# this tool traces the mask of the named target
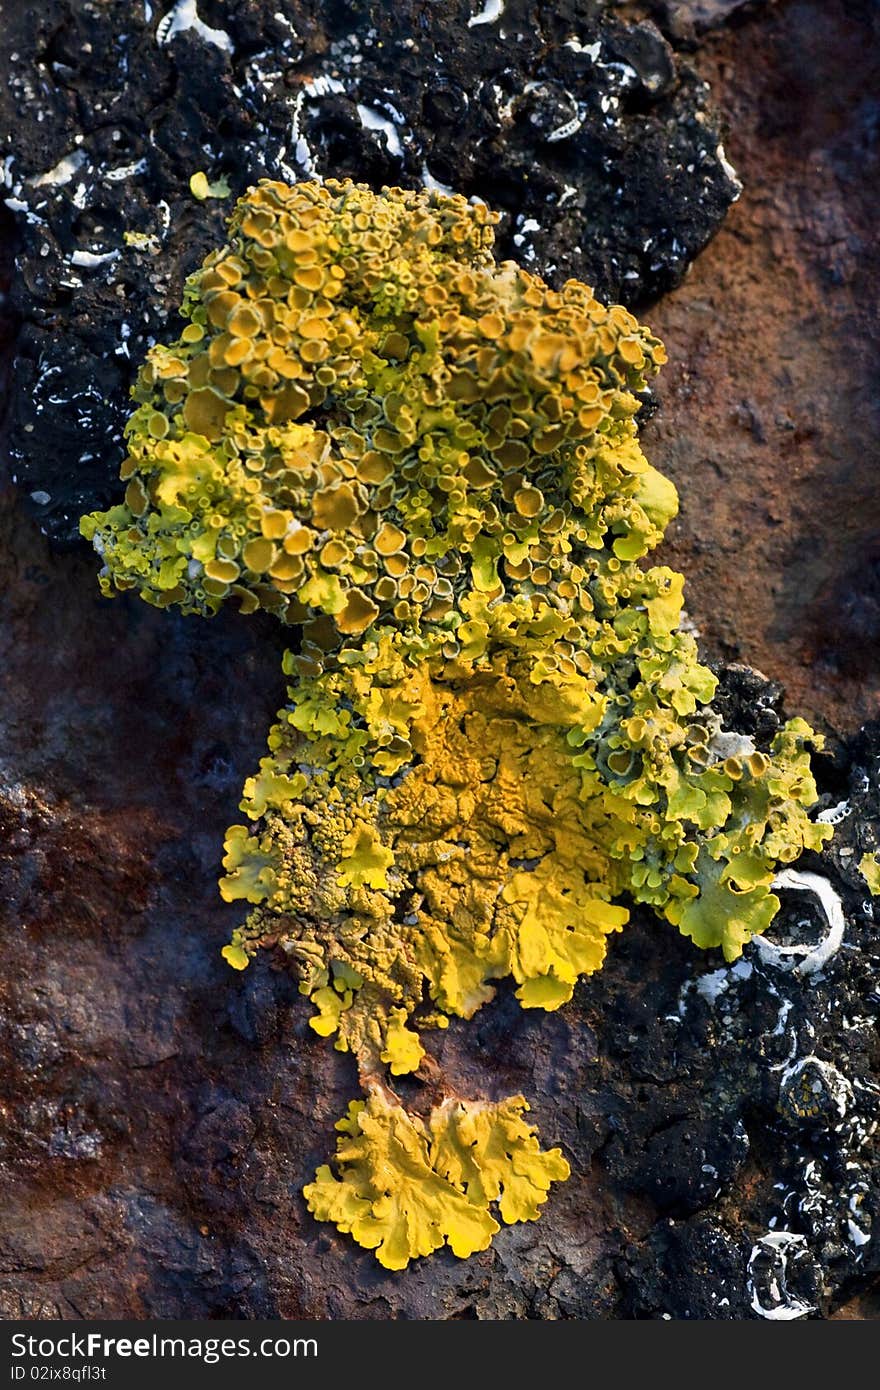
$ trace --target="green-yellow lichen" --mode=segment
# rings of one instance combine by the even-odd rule
[[[486,1248],[500,1227],[490,1210],[494,1203],[505,1224],[537,1219],[551,1183],[569,1177],[569,1166],[559,1150],[541,1151],[534,1131],[522,1117],[528,1106],[521,1095],[495,1104],[446,1100],[425,1121],[375,1090],[366,1102],[351,1102],[347,1115],[335,1126],[341,1134],[335,1158],[340,1177],[324,1164],[304,1191],[309,1208],[320,1220],[330,1220],[364,1247],[374,1250],[381,1265],[391,1270],[403,1270],[412,1258],[430,1254],[446,1243],[461,1259]]]
[[[213,183],[209,181],[204,171],[199,171],[192,175],[189,181],[190,190],[193,196],[201,202],[209,198],[224,198],[229,196],[231,191],[227,179],[223,177]]]
[[[862,856],[858,867],[867,884],[872,896],[880,896],[880,859],[877,852],[867,852]]]
[[[780,907],[771,887],[776,870],[833,833],[807,816],[816,796],[807,751],[821,742],[800,719],[788,722],[767,751],[730,752],[712,703],[716,682],[681,623],[683,578],[668,568],[643,563],[678,508],[675,487],[646,461],[636,436],[637,395],[666,358],[660,343],[621,306],[604,307],[577,281],[556,290],[514,264],[493,262],[493,214],[458,197],[327,184],[260,184],[237,203],[227,243],[188,280],[179,340],[151,350],[134,389],[124,503],[82,521],[104,560],[103,591],[135,589],[150,603],[210,615],[231,597],[247,612],[262,607],[301,629],[298,647],[284,657],[290,695],[240,805],[247,822],[228,831],[221,893],[253,906],[225,955],[237,969],[263,945],[284,952],[314,1006],[313,1029],[356,1057],[368,1100],[343,1123],[342,1180],[323,1174],[309,1190],[311,1207],[400,1265],[448,1240],[455,1252],[485,1247],[495,1226],[485,1203],[459,1220],[461,1190],[499,1193],[498,1182],[467,1177],[432,1128],[388,1101],[385,1078],[422,1068],[421,1030],[473,1014],[509,976],[524,1007],[555,1009],[569,1000],[577,980],[602,966],[608,938],[627,923],[624,893],[732,961]],[[513,1172],[530,1172],[531,1139],[515,1126],[506,1130]],[[402,1186],[387,1194],[389,1163]]]

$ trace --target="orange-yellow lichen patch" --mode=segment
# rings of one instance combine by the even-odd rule
[[[587,287],[571,280],[557,290],[514,264],[493,261],[493,214],[457,196],[327,184],[262,183],[239,201],[224,245],[187,282],[181,339],[152,349],[138,377],[123,470],[125,502],[81,523],[104,560],[103,591],[134,589],[152,603],[211,615],[232,596],[246,612],[260,607],[301,628],[298,648],[284,658],[290,694],[240,806],[249,823],[228,830],[221,893],[252,906],[224,954],[240,970],[262,945],[282,952],[314,1006],[313,1031],[354,1054],[370,1099],[340,1123],[339,1178],[324,1168],[306,1191],[313,1211],[354,1235],[392,1269],[447,1242],[457,1254],[485,1248],[496,1226],[489,1203],[507,1220],[530,1219],[567,1166],[557,1151],[541,1155],[517,1098],[494,1107],[448,1100],[424,1122],[391,1101],[383,1078],[423,1070],[423,1031],[474,1013],[509,975],[525,1008],[557,1009],[604,959],[609,938],[628,921],[620,896],[651,907],[695,942],[734,957],[776,914],[775,871],[832,834],[807,816],[816,796],[808,754],[820,741],[800,719],[788,722],[765,750],[725,734],[712,704],[716,683],[682,624],[683,578],[667,567],[644,563],[678,508],[675,487],[645,460],[635,432],[639,393],[666,358],[661,344],[621,306],[601,306]]]
[[[139,376],[134,396],[141,403],[129,422],[126,473],[142,487],[126,509],[94,514],[83,523],[108,560],[104,589],[135,585],[147,600],[165,604],[167,561],[174,565],[175,601],[187,610],[214,612],[228,592],[218,580],[208,587],[193,567],[208,514],[215,546],[223,543],[257,604],[286,617],[305,607],[350,615],[349,591],[360,615],[344,634],[386,617],[417,626],[448,622],[468,554],[479,540],[476,573],[491,576],[493,562],[515,549],[514,565],[538,588],[553,593],[558,565],[573,543],[601,547],[610,533],[642,555],[660,534],[641,497],[649,471],[634,439],[635,394],[663,359],[662,347],[631,316],[604,308],[576,281],[556,292],[510,262],[498,267],[492,261],[493,217],[484,206],[429,192],[377,195],[360,186],[330,182],[322,186],[263,183],[240,202],[232,220],[230,242],[189,279],[184,310],[190,321],[174,348],[154,347]],[[293,522],[315,529],[317,545],[299,548],[301,567],[272,568],[255,539],[283,540]],[[335,559],[339,602],[328,607],[318,584],[321,544],[334,537],[355,541]],[[420,596],[394,595],[381,582],[387,571],[398,579],[411,574]],[[143,496],[173,500],[177,510],[147,513]],[[419,558],[432,561],[433,573],[414,580]],[[181,458],[199,462],[179,487]]]
[[[340,963],[361,978],[344,1013],[333,1015],[338,1046],[356,1051],[370,1070],[387,1046],[387,1017],[401,1008],[417,1029],[451,1014],[469,1017],[492,996],[494,981],[512,974],[523,1006],[555,1009],[568,1000],[578,978],[601,967],[608,936],[626,924],[627,912],[611,900],[624,892],[652,906],[702,945],[721,945],[731,960],[779,907],[770,889],[776,863],[822,842],[827,830],[810,822],[805,809],[815,797],[805,746],[810,730],[794,721],[775,739],[772,759],[751,754],[712,762],[706,726],[682,727],[679,706],[694,708],[713,687],[707,671],[686,664],[692,638],[671,645],[666,672],[638,626],[631,635],[649,676],[630,684],[628,719],[590,656],[610,643],[615,626],[599,625],[579,664],[548,646],[549,621],[524,622],[496,607],[493,622],[473,620],[470,642],[458,657],[402,658],[392,635],[331,671],[297,677],[270,740],[273,755],[263,762],[279,786],[298,768],[296,789],[286,803],[268,807],[245,794],[256,867],[271,850],[274,875],[240,939],[251,952],[267,937],[308,966],[304,992],[321,991]],[[241,854],[242,884],[252,890],[255,866]]]
[[[389,1270],[404,1270],[411,1259],[428,1255],[446,1244],[461,1259],[487,1247],[500,1226],[489,1209],[495,1204],[505,1224],[537,1219],[552,1182],[566,1180],[570,1169],[560,1150],[541,1151],[534,1129],[522,1118],[528,1107],[521,1095],[496,1104],[450,1100],[435,1108],[426,1123],[385,1098],[375,1089],[366,1102],[351,1102],[346,1116],[336,1124],[340,1135],[335,1160],[339,1177],[325,1164],[303,1191],[308,1205],[318,1219],[331,1221],[361,1245],[374,1251],[378,1262]]]

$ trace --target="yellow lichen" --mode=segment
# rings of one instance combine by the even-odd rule
[[[231,191],[225,176],[213,182],[209,181],[204,171],[198,171],[190,177],[189,186],[192,194],[198,201],[203,201],[209,198],[221,198],[228,197]]]
[[[340,1133],[335,1160],[338,1178],[327,1164],[319,1168],[314,1181],[303,1188],[307,1204],[318,1220],[328,1220],[375,1254],[380,1264],[391,1270],[404,1270],[411,1259],[430,1254],[445,1244],[461,1259],[486,1248],[500,1226],[489,1210],[494,1202],[506,1224],[536,1219],[552,1182],[568,1178],[569,1166],[559,1150],[541,1151],[534,1130],[521,1118],[528,1106],[521,1096],[495,1104],[449,1100],[433,1110],[426,1123],[374,1090],[366,1102],[351,1102],[347,1115],[335,1126]]]
[[[246,951],[238,944],[233,942],[223,947],[221,954],[222,956],[233,969],[242,970],[246,968],[249,962],[249,958]]]
[[[471,555],[475,582],[487,593],[498,583],[498,562],[523,570],[534,590],[553,600],[573,544],[601,549],[607,537],[633,559],[655,544],[675,502],[672,486],[656,481],[634,438],[635,394],[664,358],[661,346],[622,309],[605,309],[576,281],[555,292],[511,263],[496,268],[491,255],[493,217],[484,206],[434,193],[376,193],[330,180],[325,185],[263,183],[237,204],[228,247],[212,255],[188,283],[183,311],[190,321],[177,345],[153,348],[137,382],[124,474],[143,486],[136,503],[85,519],[84,532],[98,539],[108,563],[103,589],[136,586],[149,601],[213,613],[230,591],[245,590],[262,606],[297,621],[304,607],[339,616],[340,631],[357,634],[386,619],[455,628],[454,596]],[[640,343],[636,362],[627,345]]]
[[[282,951],[316,1010],[311,1027],[354,1056],[371,1099],[346,1120],[348,1180],[318,1177],[311,1205],[399,1263],[443,1242],[483,1249],[495,1225],[486,1213],[455,1226],[466,1165],[444,1146],[418,1119],[378,1098],[383,1076],[423,1070],[422,1030],[472,1015],[511,976],[523,1007],[557,1009],[604,959],[608,940],[629,918],[618,897],[649,906],[696,942],[734,959],[780,907],[771,887],[778,867],[823,844],[833,831],[807,815],[816,798],[808,751],[821,742],[800,719],[787,723],[766,751],[731,752],[711,703],[717,684],[682,625],[683,577],[645,560],[678,508],[675,487],[644,459],[635,428],[638,394],[666,358],[661,344],[621,306],[606,307],[575,280],[557,289],[492,253],[494,214],[457,196],[326,184],[262,183],[237,203],[227,243],[188,280],[179,341],[152,349],[138,379],[124,465],[125,502],[81,523],[104,559],[103,591],[136,589],[150,603],[211,615],[230,597],[247,613],[261,607],[300,629],[299,645],[284,658],[289,694],[240,806],[248,822],[229,829],[220,892],[253,905],[226,956],[239,969],[263,946]],[[373,1170],[393,1152],[401,1189],[372,1193]],[[501,1197],[510,1210],[537,1210],[537,1198]],[[402,1236],[425,1183],[416,1236]]]
[[[872,896],[880,896],[880,859],[877,852],[864,853],[859,863],[859,869],[867,884]]]

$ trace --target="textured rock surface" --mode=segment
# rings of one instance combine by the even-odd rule
[[[875,308],[880,269],[876,208],[880,10],[874,3],[794,1],[759,9],[730,29],[713,32],[700,50],[700,64],[732,127],[726,145],[746,190],[681,287],[658,303],[649,317],[671,355],[656,389],[663,406],[644,432],[645,447],[679,486],[683,510],[666,543],[669,562],[687,574],[689,610],[710,647],[731,659],[748,661],[786,685],[791,706],[824,727],[851,728],[880,709],[880,509],[875,459],[880,417],[880,329]]]
[[[798,974],[752,948],[732,969],[644,915],[616,941],[607,964],[557,1016],[523,1015],[510,993],[438,1042],[443,1065],[468,1094],[526,1093],[546,1142],[561,1144],[574,1169],[537,1224],[510,1228],[466,1265],[440,1254],[395,1277],[308,1215],[298,1190],[332,1145],[332,1125],[352,1091],[353,1066],[312,1034],[292,982],[261,964],[233,977],[218,957],[236,914],[216,893],[220,843],[283,692],[275,625],[225,614],[210,624],[98,597],[91,555],[53,551],[11,488],[2,497],[0,896],[2,908],[0,1315],[42,1316],[659,1317],[878,1314],[878,929],[855,862],[880,843],[880,738],[876,730],[837,741],[819,767],[825,806],[840,822],[831,852],[799,868],[826,877],[845,909],[844,942],[817,974]],[[686,282],[651,313],[673,356],[645,447],[682,488],[684,512],[671,548],[711,654],[754,658],[795,692],[790,704],[854,730],[877,690],[873,580],[866,382],[875,349],[865,315],[877,269],[863,234],[872,152],[867,104],[869,8],[796,0],[715,30],[696,56],[734,119],[731,155],[746,176],[746,194]],[[728,722],[765,740],[779,720],[780,689],[734,667],[725,677]],[[774,942],[808,946],[827,931],[813,895],[791,891]],[[191,260],[215,234],[221,207],[180,198]],[[137,258],[125,310],[167,302],[168,280],[145,292],[143,274],[160,273],[161,257]],[[796,64],[816,86],[793,116],[774,93]],[[83,293],[46,310],[39,331],[66,341]],[[824,645],[796,620],[825,604]],[[121,343],[106,326],[94,350],[112,352]],[[22,355],[33,353],[36,328],[25,324]],[[64,443],[58,418],[41,450]],[[20,377],[12,403],[28,402],[27,378]],[[819,566],[818,596],[801,592]],[[48,170],[69,147],[44,151]],[[786,340],[784,365],[766,365]]]
[[[659,23],[674,41],[688,43],[747,10],[754,11],[768,0],[649,0],[650,11],[655,14]]]

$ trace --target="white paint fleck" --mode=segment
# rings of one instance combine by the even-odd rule
[[[851,1242],[858,1247],[865,1245],[870,1241],[870,1234],[861,1229],[850,1217],[847,1221],[848,1232]]]
[[[568,139],[579,130],[583,123],[585,112],[585,108],[579,108],[578,114],[548,134],[545,139],[549,143],[555,143]]]
[[[841,899],[828,880],[818,874],[785,868],[774,879],[771,887],[812,893],[819,901],[828,925],[827,933],[814,944],[777,945],[765,935],[753,937],[753,943],[762,963],[784,970],[792,970],[799,975],[811,975],[820,970],[839,950],[844,937],[845,921]]]
[[[139,160],[127,165],[117,167],[107,171],[104,176],[105,180],[111,182],[120,182],[137,175],[146,171],[147,167],[147,161],[145,157]]]
[[[311,149],[302,129],[301,122],[305,101],[331,94],[344,94],[346,89],[343,82],[322,74],[313,79],[298,93],[293,108],[290,141],[294,160],[309,177],[319,180],[321,177],[315,165]]]
[[[582,45],[577,37],[571,36],[564,45],[576,53],[585,55],[593,62],[598,62],[601,51],[601,42],[597,41],[588,45]]]
[[[533,218],[525,218],[521,222],[517,218],[518,228],[512,239],[515,245],[520,248],[524,245],[528,236],[532,233],[541,230],[540,223]]]
[[[382,133],[385,136],[389,153],[398,158],[403,158],[403,152],[397,128],[393,121],[374,109],[365,105],[357,104],[357,109],[360,120],[365,129]]]
[[[793,1001],[790,999],[784,999],[781,1003],[778,1014],[776,1024],[771,1032],[768,1036],[784,1036],[787,1020],[793,1006]],[[794,1056],[792,1052],[784,1065]]]
[[[53,186],[60,186],[68,183],[87,161],[87,156],[85,151],[77,149],[62,157],[52,169],[30,180],[34,187]]]
[[[97,253],[77,250],[70,258],[70,264],[86,268],[95,268],[115,261],[121,254],[119,249],[104,253]]]
[[[699,995],[711,1004],[715,1003],[720,995],[727,990],[729,983],[728,972],[724,967],[699,977],[695,983],[696,990]]]
[[[486,0],[486,3],[481,11],[468,20],[468,27],[472,28],[480,25],[493,23],[501,17],[505,7],[505,0]]]
[[[716,156],[724,172],[736,188],[736,197],[738,198],[742,190],[743,186],[738,174],[726,156],[723,145],[720,141],[716,150]]]
[[[421,176],[423,185],[427,190],[437,192],[449,196],[453,196],[454,190],[450,187],[438,181],[431,175],[426,162],[423,162],[421,168]]]
[[[343,83],[337,79],[320,73],[310,81],[306,94],[310,97],[319,97],[331,94],[344,94],[346,89]]]
[[[203,22],[198,13],[196,0],[178,0],[173,10],[160,21],[156,31],[156,41],[161,46],[167,45],[176,34],[189,30],[194,31],[205,41],[230,54],[234,53],[234,46],[228,33],[224,30],[212,28]]]
[[[27,202],[21,199],[14,197],[8,197],[3,200],[5,206],[14,212],[24,213],[26,222],[32,225],[46,226],[45,219],[42,218],[32,210]]]

